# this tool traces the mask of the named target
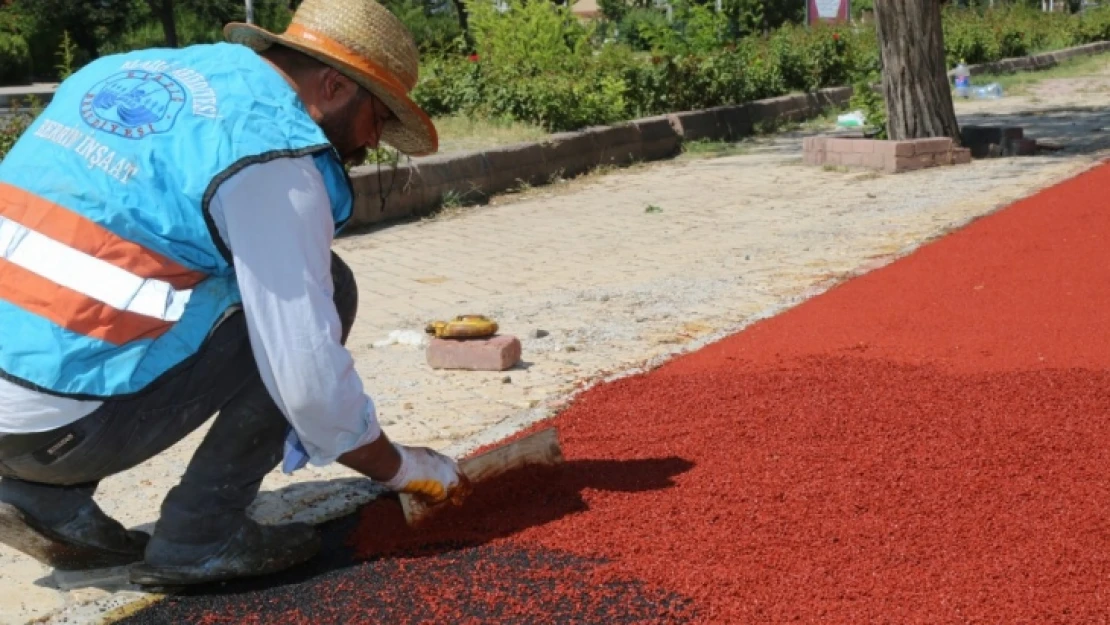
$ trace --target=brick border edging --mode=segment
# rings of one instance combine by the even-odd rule
[[[701,140],[736,140],[751,135],[758,124],[768,122],[803,121],[819,114],[830,106],[848,103],[854,89],[847,86],[695,111],[673,113],[572,132],[556,133],[540,141],[498,147],[480,151],[413,159],[410,164],[393,167],[360,166],[352,170],[351,177],[355,192],[355,208],[350,227],[358,227],[428,214],[450,194],[466,197],[484,197],[522,186],[548,184],[555,176],[575,176],[604,165],[626,165],[634,162],[660,160],[679,154],[683,142]],[[383,192],[386,197],[384,211],[380,203]]]
[[[1110,41],[1100,41],[1055,51],[1041,53],[1023,57],[1014,57],[991,62],[968,66],[969,72],[973,76],[989,73],[1004,73],[1028,70],[1041,70],[1053,67],[1065,60],[1081,56],[1090,56],[1104,52],[1110,51]],[[954,76],[954,70],[949,70],[948,76]]]

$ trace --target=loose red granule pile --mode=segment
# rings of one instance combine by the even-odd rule
[[[403,526],[395,501],[368,505],[348,539],[365,563],[335,574],[345,590],[320,593],[318,606],[350,592],[358,599],[342,602],[353,623],[374,620],[376,602],[409,602],[388,623],[424,623],[427,601],[435,602],[430,622],[562,623],[653,622],[746,623],[757,622],[1082,623],[1110,621],[1110,210],[1110,166],[1103,166],[975,223],[895,263],[653,372],[596,387],[555,419],[568,463],[557,470],[524,472],[478,493],[462,509],[446,511],[422,536]],[[351,586],[349,581],[370,572],[381,583]],[[247,621],[242,595],[227,601]],[[492,606],[516,610],[490,617]]]

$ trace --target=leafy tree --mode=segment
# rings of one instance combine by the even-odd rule
[[[57,32],[60,40],[60,32],[68,31],[79,49],[90,59],[98,58],[100,47],[107,38],[126,31],[146,17],[147,7],[139,0],[14,0],[10,6],[34,18],[40,26],[48,26]]]
[[[197,16],[202,21],[218,25],[231,21],[244,19],[245,8],[243,2],[236,0],[189,0],[182,8],[186,8]],[[151,12],[161,22],[167,47],[178,47],[179,43],[176,26],[176,11],[179,7],[176,0],[147,0]],[[272,0],[271,4],[276,3]]]

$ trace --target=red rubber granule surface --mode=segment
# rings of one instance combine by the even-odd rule
[[[335,547],[362,561],[324,575],[262,590],[179,600],[138,614],[134,622],[302,622],[312,613],[315,622],[557,623],[698,622],[1092,623],[1110,621],[1110,210],[1110,166],[1103,166],[987,217],[901,260],[650,373],[598,386],[555,419],[568,462],[556,469],[526,471],[483,486],[462,509],[445,511],[419,533],[404,526],[395,500],[376,501],[342,529]]]

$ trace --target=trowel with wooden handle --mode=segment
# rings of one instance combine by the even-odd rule
[[[548,428],[459,462],[460,469],[473,484],[528,465],[554,465],[562,463],[564,459],[560,448],[556,429]],[[428,506],[417,498],[407,494],[400,494],[400,500],[407,523],[412,527],[424,520],[435,510],[441,508],[443,504]]]

